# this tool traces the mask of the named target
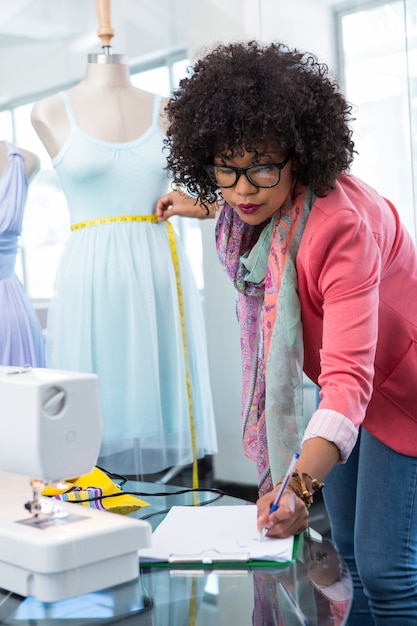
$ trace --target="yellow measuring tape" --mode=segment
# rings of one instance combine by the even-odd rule
[[[178,258],[174,230],[170,221],[160,222],[156,215],[129,215],[121,216],[105,217],[76,223],[71,226],[71,230],[74,231],[87,227],[113,223],[144,222],[165,223],[167,227],[169,243],[176,277],[177,293],[181,325],[187,392],[189,411],[190,429],[193,457],[192,480],[192,487],[197,490],[199,485],[195,425],[193,412],[191,382],[190,378],[188,353],[186,337],[184,310],[179,263]]]
[[[189,622],[188,626],[196,626],[197,606],[197,580],[196,576],[192,576],[192,583],[190,603],[189,610]]]
[[[127,215],[125,216],[120,216],[104,217],[81,222],[76,223],[71,226],[71,230],[74,231],[87,227],[100,225],[104,224],[115,223],[142,222],[149,222],[160,223],[156,215]],[[171,225],[167,221],[167,224]]]

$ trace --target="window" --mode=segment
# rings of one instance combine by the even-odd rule
[[[403,222],[415,240],[417,236],[416,225],[417,202],[415,186],[417,155],[417,0],[406,2],[402,0],[369,4],[364,3],[362,8],[338,14],[340,38],[342,44],[341,65],[345,83],[344,90],[348,98],[358,109],[354,140],[359,153],[353,162],[352,172],[369,183],[394,203]]]

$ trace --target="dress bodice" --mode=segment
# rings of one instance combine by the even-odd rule
[[[62,149],[52,161],[61,182],[69,207],[71,223],[121,215],[152,215],[157,199],[168,189],[168,176],[165,170],[166,159],[163,153],[163,133],[159,126],[160,96],[155,96],[154,101],[152,124],[141,136],[132,141],[117,143],[104,141],[91,136],[78,126],[68,95],[62,92],[70,125],[70,133]]]

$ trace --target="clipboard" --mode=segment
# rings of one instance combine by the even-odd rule
[[[152,547],[139,550],[140,565],[147,567],[161,566],[175,568],[203,567],[213,568],[271,566],[287,566],[294,562],[298,541],[293,537],[282,539],[265,538],[261,540],[257,527],[257,508],[255,504],[238,506],[173,506],[152,534]]]

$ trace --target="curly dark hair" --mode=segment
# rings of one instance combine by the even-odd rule
[[[327,65],[319,63],[312,53],[304,53],[278,42],[265,45],[255,41],[244,43],[221,44],[195,63],[188,76],[181,81],[166,106],[168,125],[165,147],[168,151],[167,168],[172,172],[174,185],[179,184],[204,203],[216,201],[217,190],[202,167],[212,163],[215,155],[226,157],[246,150],[261,155],[265,145],[275,141],[283,150],[291,149],[298,165],[297,177],[302,183],[310,186],[315,194],[321,196],[334,187],[337,177],[348,169],[353,159],[354,145],[349,123],[354,119],[351,115],[352,107],[339,90],[337,82],[330,79]]]

